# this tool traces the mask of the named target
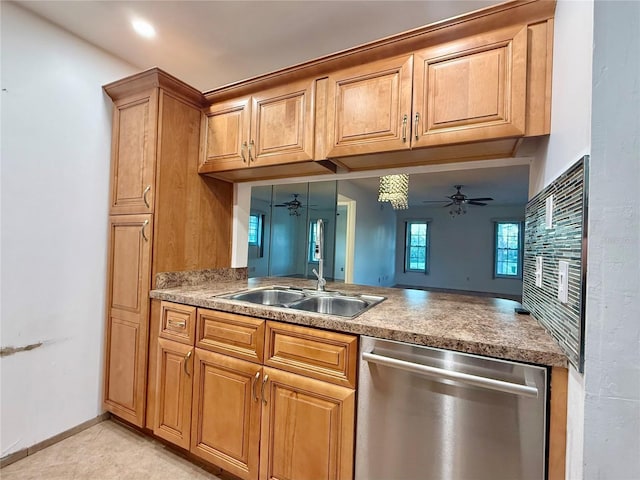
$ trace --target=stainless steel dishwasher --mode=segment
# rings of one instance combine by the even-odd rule
[[[541,480],[546,477],[547,399],[547,368],[362,336],[358,398],[355,479],[360,480],[530,480]]]

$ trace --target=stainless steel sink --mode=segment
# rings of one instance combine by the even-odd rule
[[[369,305],[369,303],[361,299],[350,297],[326,296],[314,296],[299,301],[289,306],[293,309],[326,314],[351,317],[365,310]]]
[[[258,289],[239,293],[226,296],[226,298],[269,306],[280,306],[294,302],[305,298],[305,296],[302,292],[296,291],[291,291],[286,289],[270,288],[266,288],[264,289]]]
[[[354,317],[384,300],[386,297],[367,295],[347,295],[334,291],[318,291],[282,286],[271,286],[258,288],[230,294],[222,295],[221,298],[257,304],[267,306],[284,307],[302,311],[347,317]]]

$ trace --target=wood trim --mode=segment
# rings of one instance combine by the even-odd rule
[[[144,71],[104,85],[103,89],[114,102],[128,96],[134,95],[148,89],[160,87],[170,91],[186,100],[199,106],[203,105],[204,101],[203,94],[198,90],[166,72],[156,67]]]
[[[551,111],[551,99],[553,28],[553,18],[548,21],[528,26],[527,88],[526,97],[526,136],[546,135],[550,133]]]
[[[146,420],[145,424],[146,428],[153,430],[155,422],[156,381],[157,363],[157,358],[155,354],[158,350],[158,341],[160,328],[161,308],[162,301],[158,299],[151,299],[149,322],[149,341],[148,352],[150,352],[147,379],[147,393]]]
[[[514,0],[448,19],[391,36],[286,68],[233,83],[204,92],[205,101],[209,104],[296,80],[326,75],[331,72],[376,60],[407,53],[458,38],[468,37],[511,25],[542,22],[554,16],[556,0]]]
[[[281,165],[247,168],[243,168],[236,170],[231,170],[220,172],[208,172],[205,168],[201,168],[200,172],[209,177],[229,182],[243,182],[259,180],[264,180],[312,175],[319,175],[336,173],[337,169],[335,164],[327,160],[328,161],[311,161],[294,163]]]
[[[568,369],[560,367],[553,367],[551,373],[550,404],[549,441],[548,476],[548,480],[564,480],[566,468],[566,448],[567,426],[567,402],[568,380]]]
[[[108,412],[104,412],[96,417],[46,439],[31,446],[5,456],[0,459],[0,468],[3,468],[15,462],[57,443],[85,430],[106,420],[111,416]]]
[[[163,272],[226,267],[230,266],[231,242],[231,225],[233,197],[233,187],[227,183],[198,175],[198,167],[200,147],[200,128],[201,110],[169,92],[160,91],[160,105],[158,127],[154,239],[154,251],[152,269],[154,285],[156,273]]]
[[[314,148],[313,160],[322,160],[327,158],[327,151],[328,147],[327,142],[327,114],[328,96],[327,94],[328,82],[327,78],[316,79],[315,93],[315,125]]]
[[[268,321],[265,336],[265,355],[264,365],[272,367],[335,384],[352,388],[356,388],[356,380],[358,345],[358,337],[356,336],[277,322]]]

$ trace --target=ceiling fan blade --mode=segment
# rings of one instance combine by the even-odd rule
[[[475,201],[468,201],[467,204],[471,205],[484,206],[488,205],[489,204]]]
[[[278,207],[286,207],[290,205],[285,204],[277,204],[273,206]]]
[[[422,203],[441,203],[449,201],[447,200],[435,200],[431,201],[422,201]]]
[[[475,201],[492,201],[493,199],[494,198],[487,197],[483,197],[481,198],[473,198],[467,199],[468,202]]]
[[[451,202],[447,204],[442,207],[444,208],[448,207],[454,204],[454,202]]]

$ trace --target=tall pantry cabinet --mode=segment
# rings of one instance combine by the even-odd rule
[[[229,267],[231,246],[232,184],[198,175],[202,97],[200,92],[158,69],[154,68],[103,87],[114,103],[112,138],[110,206],[108,249],[104,399],[104,408],[125,420],[141,427],[145,425],[150,309],[149,291],[154,285],[157,272]]]

